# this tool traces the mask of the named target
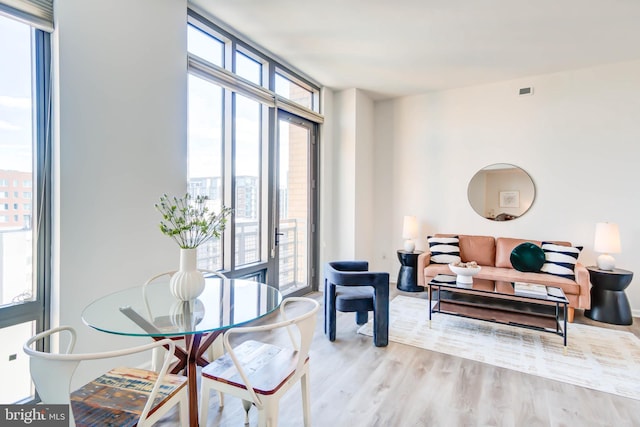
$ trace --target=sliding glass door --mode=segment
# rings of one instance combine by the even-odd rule
[[[277,202],[276,216],[277,230],[275,235],[277,264],[277,274],[280,290],[285,294],[299,294],[309,292],[312,288],[315,275],[315,260],[316,196],[316,133],[314,124],[288,113],[279,112],[278,117],[277,162],[275,170],[275,194]]]

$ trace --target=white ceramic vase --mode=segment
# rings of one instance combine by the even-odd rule
[[[170,278],[170,289],[172,294],[178,299],[184,301],[188,301],[197,297],[203,292],[205,285],[205,280],[203,274],[197,270],[197,248],[190,248],[188,249],[180,248],[180,266],[178,271]]]

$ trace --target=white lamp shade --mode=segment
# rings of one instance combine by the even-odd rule
[[[596,224],[594,247],[594,251],[607,254],[612,253],[621,253],[621,248],[619,230],[618,225],[614,223],[601,222]]]
[[[404,216],[403,227],[402,235],[403,239],[414,239],[418,234],[418,224],[416,216]]]

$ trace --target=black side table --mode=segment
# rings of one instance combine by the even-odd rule
[[[398,275],[397,286],[399,290],[410,292],[420,292],[424,291],[424,287],[418,286],[417,283],[417,262],[418,256],[423,252],[419,251],[409,252],[402,250],[398,250],[397,255],[401,265]]]
[[[602,322],[620,325],[631,325],[633,321],[630,305],[627,297],[624,291],[631,282],[633,276],[633,272],[626,270],[616,268],[610,271],[598,269],[596,266],[589,266],[588,269],[592,286],[591,291],[591,309],[585,311],[585,316],[591,319]]]

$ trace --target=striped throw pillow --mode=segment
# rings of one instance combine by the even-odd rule
[[[431,263],[440,264],[445,264],[456,263],[461,261],[458,236],[452,237],[438,237],[428,236],[428,242],[431,255]]]
[[[542,242],[541,246],[545,256],[545,261],[540,270],[542,272],[558,276],[573,280],[575,280],[574,270],[577,259],[582,249],[581,246],[575,247],[558,245],[548,242]]]

